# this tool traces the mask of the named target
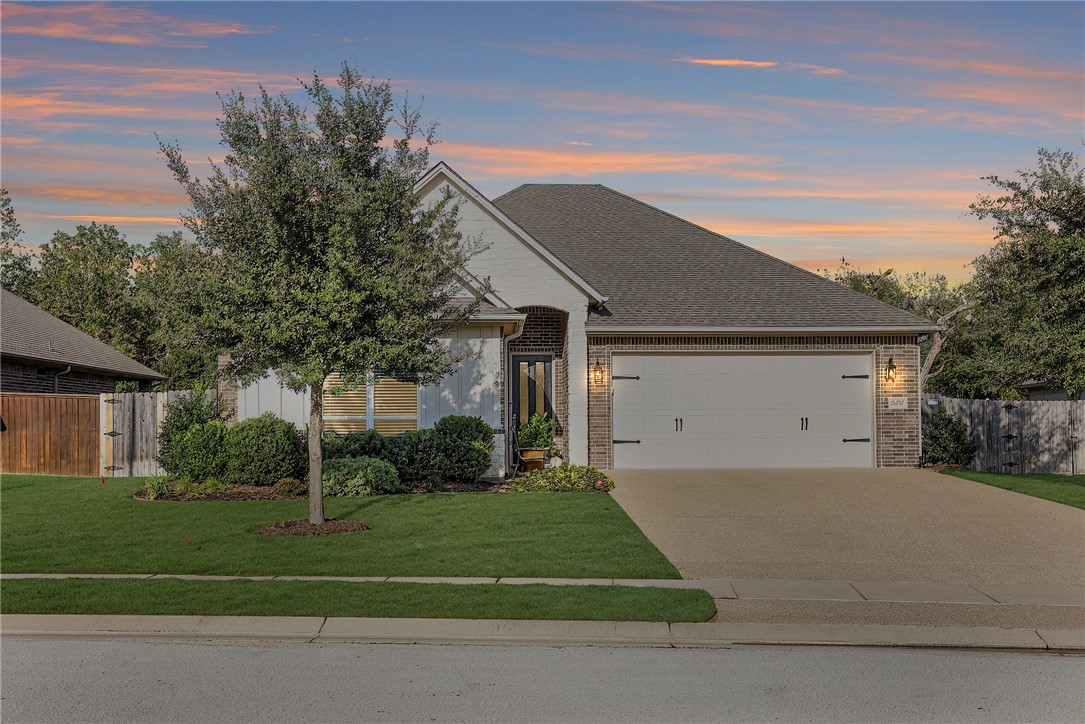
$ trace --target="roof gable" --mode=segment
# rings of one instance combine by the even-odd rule
[[[605,308],[588,319],[590,328],[610,329],[629,328],[692,330],[924,331],[936,329],[934,323],[898,309],[606,187],[594,184],[530,184],[521,186],[494,200],[495,206],[610,296]]]
[[[537,260],[542,262],[552,269],[561,277],[587,297],[592,304],[599,304],[606,301],[606,295],[601,292],[545,245],[541,243],[511,219],[444,162],[440,162],[428,171],[416,185],[416,192],[423,197],[439,189],[442,183],[447,183],[463,198],[467,200],[526,248]],[[494,281],[496,287],[500,287],[502,280],[498,279]]]

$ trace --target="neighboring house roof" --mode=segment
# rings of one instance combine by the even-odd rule
[[[46,312],[7,290],[0,289],[0,356],[14,358],[25,361],[68,366],[82,370],[100,372],[127,379],[165,379],[153,370],[124,355],[115,349]]]
[[[492,201],[496,207],[609,298],[604,307],[589,316],[588,331],[620,331],[640,329],[658,331],[804,331],[923,332],[938,329],[934,323],[898,309],[613,190],[598,184],[525,184]]]

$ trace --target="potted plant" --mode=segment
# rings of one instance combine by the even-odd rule
[[[525,471],[537,470],[543,467],[547,453],[553,444],[557,426],[556,422],[545,413],[536,413],[526,422],[520,425],[518,432],[518,449]]]

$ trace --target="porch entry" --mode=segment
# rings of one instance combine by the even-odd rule
[[[553,407],[553,358],[548,355],[529,355],[513,354],[512,359],[512,405],[514,425],[517,429],[534,414],[544,412],[554,419],[555,415]]]

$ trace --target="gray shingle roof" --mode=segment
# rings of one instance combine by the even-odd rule
[[[0,356],[17,358],[28,361],[72,366],[77,369],[103,372],[127,379],[164,379],[158,373],[128,357],[106,344],[55,317],[5,289],[0,289]]]
[[[493,204],[598,289],[609,295],[605,312],[589,316],[588,328],[645,327],[871,329],[879,330],[936,328],[932,322],[895,308],[601,185],[561,184],[525,184],[494,200]]]

